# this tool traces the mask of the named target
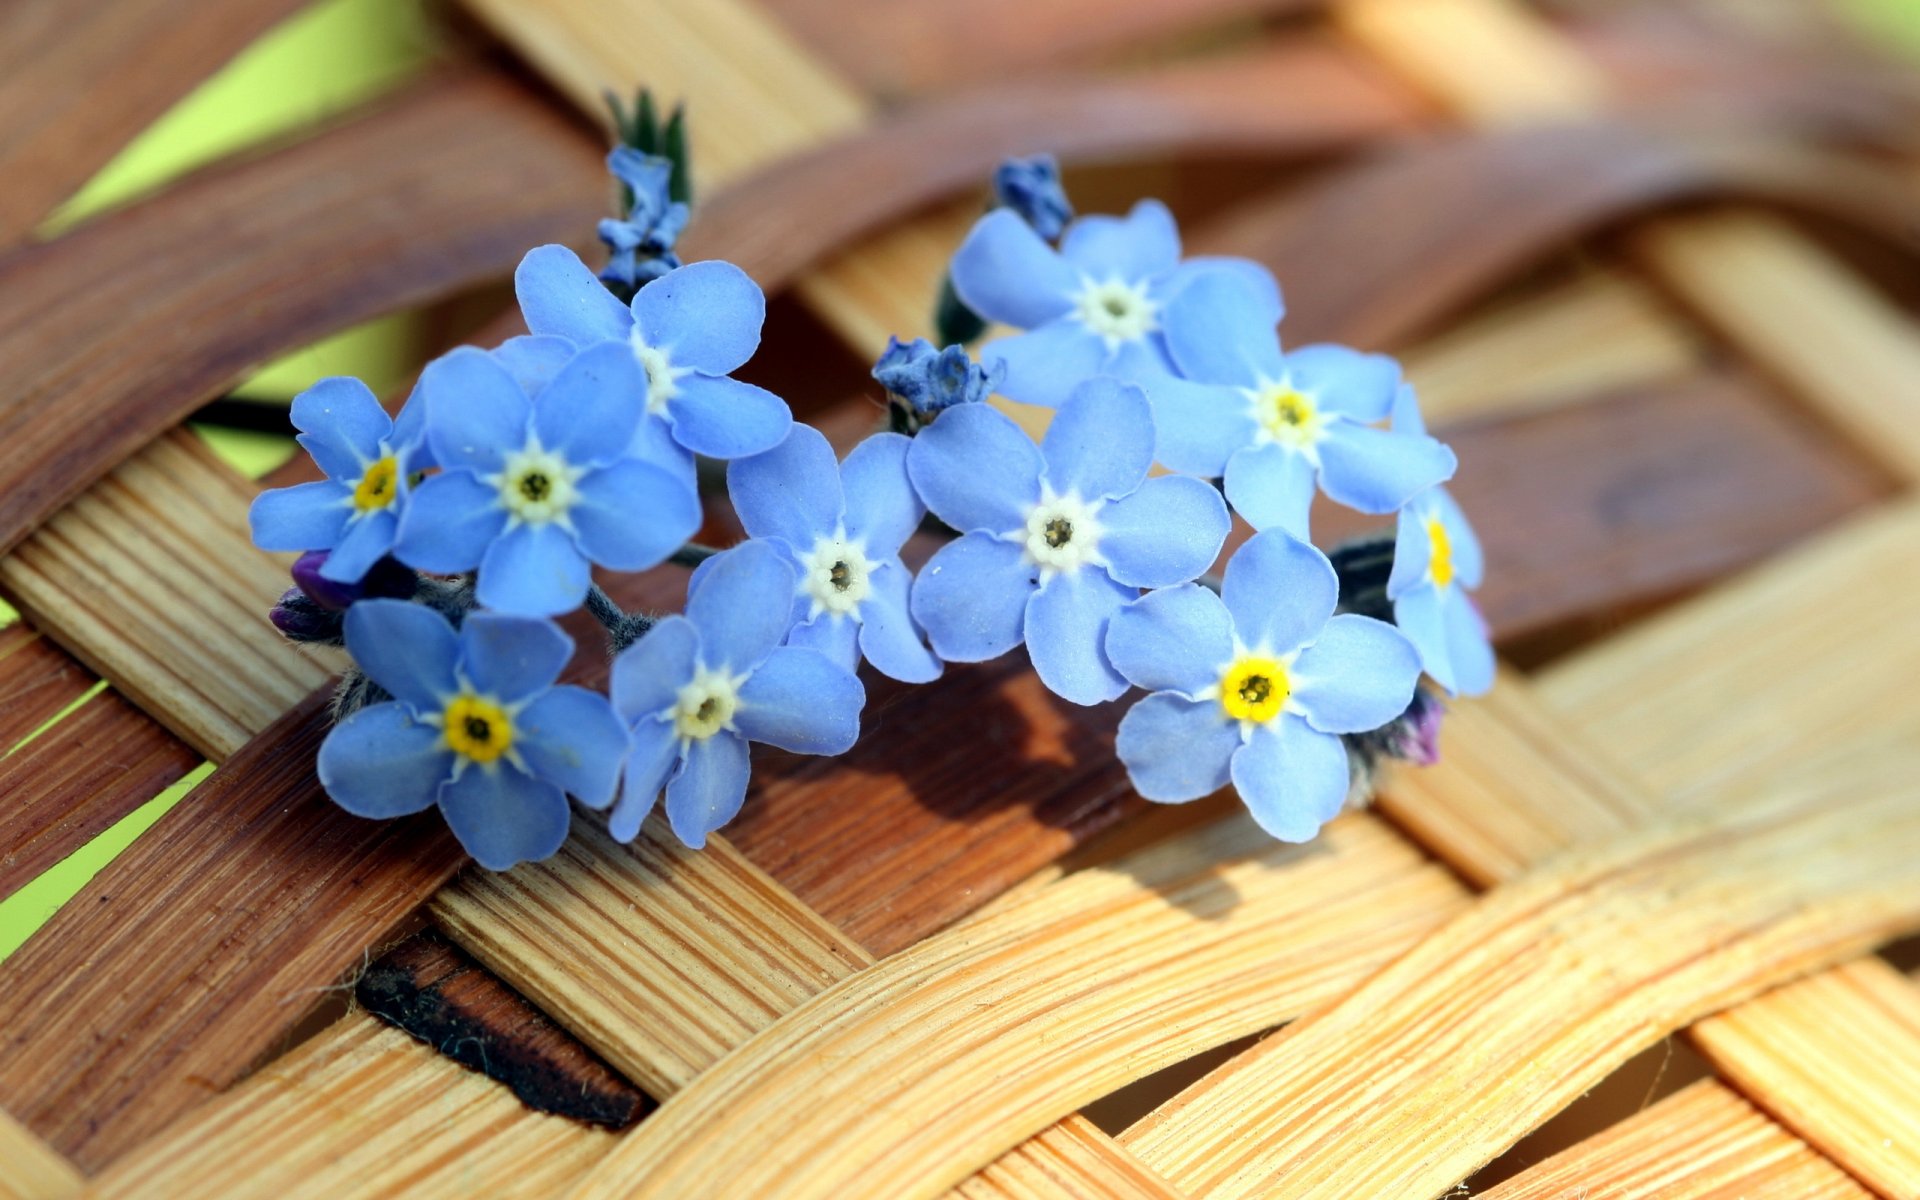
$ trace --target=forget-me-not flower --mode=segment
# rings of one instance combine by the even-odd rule
[[[997,165],[992,178],[994,194],[998,204],[1012,210],[1048,243],[1057,240],[1074,215],[1060,178],[1057,160],[1050,153],[1031,156],[1007,158]]]
[[[1395,360],[1334,345],[1310,345],[1283,355],[1275,327],[1280,314],[1266,294],[1235,275],[1215,273],[1195,280],[1173,299],[1165,314],[1167,342],[1175,363],[1190,380],[1217,386],[1211,392],[1169,389],[1152,394],[1163,434],[1158,458],[1171,470],[1223,480],[1228,502],[1256,529],[1281,528],[1304,540],[1316,485],[1335,501],[1372,515],[1394,512],[1415,494],[1452,476],[1456,463],[1452,450],[1424,434],[1378,429],[1373,424],[1387,418],[1401,377]]]
[[[576,354],[531,398],[496,356],[470,347],[460,348],[428,365],[421,382],[429,441],[443,470],[416,488],[399,531],[394,555],[417,569],[448,574],[478,569],[477,598],[485,607],[530,616],[556,615],[578,607],[589,589],[591,563],[631,572],[661,563],[697,529],[701,519],[699,500],[688,481],[634,454],[635,434],[643,415],[632,399],[646,387],[638,366],[623,346],[602,344]]]
[[[599,278],[633,289],[682,265],[672,249],[690,217],[688,204],[673,201],[668,192],[674,166],[666,157],[645,154],[630,146],[614,147],[607,159],[608,169],[632,198],[624,218],[600,220],[597,234],[613,253]]]
[[[409,499],[410,475],[430,464],[421,427],[422,405],[410,400],[396,423],[362,381],[347,376],[320,380],[293,400],[291,422],[301,431],[297,438],[328,478],[264,492],[252,503],[249,516],[254,544],[269,551],[331,551],[319,572],[327,581],[355,583],[394,546],[399,517]]]
[[[1495,660],[1485,623],[1467,592],[1480,584],[1485,566],[1481,546],[1464,513],[1444,487],[1435,486],[1411,499],[1398,515],[1394,560],[1387,587],[1388,598],[1393,602],[1395,622],[1418,649],[1426,673],[1451,694],[1479,695],[1489,690],[1494,682]],[[1425,427],[1413,389],[1402,386],[1394,404],[1392,426],[1396,432],[1423,434]]]
[[[786,644],[815,649],[851,672],[863,656],[885,675],[907,682],[926,682],[941,674],[941,664],[926,647],[907,609],[911,577],[898,552],[926,512],[907,476],[908,437],[892,433],[875,434],[856,446],[844,463],[838,463],[825,437],[810,426],[796,423],[779,448],[729,464],[728,485],[735,510],[748,534],[778,548],[797,572],[791,630]]]
[[[956,405],[984,401],[1001,385],[1005,374],[1004,363],[996,363],[990,368],[975,363],[963,345],[950,345],[941,351],[925,339],[917,338],[908,344],[891,337],[888,348],[877,360],[871,374],[906,411],[908,428],[915,430],[932,420],[941,412]]]
[[[571,250],[554,244],[530,250],[516,270],[514,287],[531,333],[563,337],[581,349],[607,340],[625,344],[645,372],[646,390],[633,398],[653,419],[640,424],[641,440],[656,444],[663,436],[685,451],[725,460],[760,453],[780,443],[792,421],[785,401],[765,390],[730,377],[758,348],[766,305],[760,287],[736,265],[717,260],[688,263],[644,284],[627,305],[610,293]]]
[[[362,671],[394,699],[359,709],[330,732],[317,756],[320,781],[338,805],[359,816],[390,819],[438,806],[455,835],[481,865],[495,871],[552,855],[565,839],[570,819],[568,793],[590,808],[605,808],[614,798],[627,736],[607,699],[596,692],[554,682],[572,654],[572,641],[549,621],[481,612],[469,615],[458,632],[432,608],[399,600],[373,599],[354,604],[345,617],[346,644]]]
[[[921,570],[911,596],[911,612],[929,634],[935,652],[948,661],[985,661],[1025,643],[1038,676],[1054,693],[1079,704],[1112,700],[1127,687],[1101,649],[1109,621],[1144,588],[1172,586],[1198,577],[1216,558],[1228,529],[1227,511],[1217,491],[1199,480],[1178,476],[1146,477],[1153,457],[1154,424],[1146,396],[1136,387],[1103,377],[1084,383],[1062,407],[1038,447],[1008,417],[988,405],[967,405],[949,411],[913,440],[907,461],[911,479],[928,508],[963,536],[943,547]]]
[[[1407,639],[1385,622],[1352,614],[1333,616],[1338,590],[1336,572],[1320,551],[1277,530],[1255,535],[1230,558],[1219,596],[1194,583],[1149,593],[1114,618],[1106,643],[1111,661],[1129,681],[1153,692],[1130,709],[1119,728],[1116,748],[1139,794],[1151,800],[1182,803],[1208,795],[1231,780],[1257,822],[1281,841],[1306,842],[1341,809],[1350,787],[1348,756],[1339,734],[1371,731],[1397,718],[1409,705],[1420,670],[1419,656]]]
[[[1171,296],[1196,279],[1219,273],[1240,278],[1279,305],[1278,288],[1264,268],[1245,260],[1196,258],[1182,263],[1180,237],[1171,213],[1158,201],[1144,200],[1124,218],[1091,214],[1068,225],[1057,250],[1012,209],[999,208],[979,219],[950,265],[955,294],[977,315],[1029,332],[987,343],[980,353],[985,364],[1005,363],[1004,394],[1019,402],[1058,407],[1084,379],[1107,374],[1147,388],[1151,393],[1199,390],[1176,376],[1160,335],[1163,312]]]
[[[779,645],[791,622],[796,573],[773,545],[751,540],[708,560],[690,586],[686,615],[664,617],[613,662],[611,695],[616,709],[631,731],[623,791],[609,819],[612,834],[622,842],[633,839],[664,786],[669,824],[682,842],[695,849],[740,811],[749,781],[749,740],[804,754],[843,754],[857,739],[865,692],[855,675],[814,649]]]

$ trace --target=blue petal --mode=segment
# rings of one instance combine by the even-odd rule
[[[1449,600],[1428,582],[1410,589],[1394,601],[1394,618],[1396,626],[1415,648],[1425,672],[1450,694],[1459,693],[1447,639],[1446,617],[1443,610]]]
[[[734,723],[746,738],[798,753],[830,755],[844,754],[857,740],[860,730],[860,713],[866,700],[863,687],[852,673],[817,651],[789,646],[774,649],[742,685]]]
[[[681,745],[674,723],[649,717],[641,719],[633,728],[627,752],[621,794],[609,817],[609,831],[618,842],[627,843],[632,841],[656,803],[670,773],[680,761]]]
[[[1039,447],[1008,417],[985,404],[971,404],[949,409],[913,439],[906,465],[913,485],[930,510],[949,526],[964,533],[979,530],[1005,533],[1023,529],[1028,513],[1040,498],[1040,479],[1044,464]]]
[[[1355,614],[1340,614],[1330,619],[1314,643],[1302,651],[1290,670],[1291,705],[1296,705],[1311,726],[1326,733],[1359,733],[1379,728],[1406,711],[1421,670],[1420,656],[1410,641],[1390,624]]]
[[[1011,209],[997,209],[978,220],[954,256],[950,273],[955,292],[968,307],[987,320],[1023,329],[1035,328],[1067,313],[1079,284],[1078,273]]]
[[[859,647],[860,623],[845,614],[827,612],[812,620],[807,620],[804,610],[787,636],[786,645],[815,651],[848,672],[857,671],[861,655]],[[797,597],[796,606],[804,608],[807,601]],[[868,600],[861,608],[870,609],[872,601]]]
[[[1427,434],[1427,427],[1414,388],[1409,384],[1402,382],[1397,389],[1390,413],[1390,426],[1394,432],[1418,436]]]
[[[495,871],[506,871],[521,862],[542,860],[553,855],[564,842],[572,815],[562,790],[554,784],[531,777],[509,767],[497,765],[490,768],[471,766],[441,789],[439,805],[455,836],[482,867]]]
[[[797,574],[775,547],[765,542],[748,541],[710,559],[703,574],[690,589],[685,613],[700,634],[703,662],[707,667],[741,672],[753,669],[782,640],[790,625]]]
[[[395,418],[388,445],[402,454],[401,469],[407,473],[425,470],[439,465],[432,455],[426,436],[426,401],[417,382]]]
[[[927,511],[912,483],[906,467],[912,440],[896,433],[878,433],[859,443],[839,467],[845,499],[845,523],[848,536],[863,541],[866,554],[873,560],[896,554],[924,517]]]
[[[332,377],[321,380],[295,397],[290,410],[291,423],[301,432],[297,439],[330,478],[344,481],[359,479],[367,464],[380,456],[380,445],[391,436],[393,423],[372,392],[361,380],[349,377]]]
[[[902,682],[926,683],[942,674],[942,663],[924,644],[921,632],[910,615],[909,602],[910,577],[904,565],[896,558],[882,564],[869,575],[872,592],[862,606],[858,637],[860,652],[881,673]]]
[[[1159,318],[1169,353],[1182,374],[1196,382],[1237,387],[1250,387],[1282,378],[1282,361],[1275,324],[1279,316],[1262,292],[1238,273],[1211,271],[1197,275],[1169,299]]]
[[[456,672],[460,651],[457,636],[448,620],[428,607],[401,600],[376,599],[359,601],[350,607],[343,622],[347,647],[360,669],[385,691],[422,712],[439,712],[446,699],[458,691]]]
[[[516,296],[530,332],[560,336],[580,347],[607,340],[626,340],[633,324],[628,308],[609,292],[571,249],[557,245],[545,245],[529,251],[519,264],[514,277]]]
[[[1169,375],[1144,382],[1152,406],[1156,432],[1156,460],[1171,471],[1204,478],[1221,478],[1233,453],[1252,443],[1257,430],[1244,394],[1231,388],[1189,381]]]
[[[610,694],[619,716],[628,723],[640,723],[668,712],[677,702],[679,690],[692,679],[701,653],[699,633],[685,616],[671,615],[660,619],[651,629],[615,658],[611,670]]]
[[[650,413],[642,418],[628,449],[629,457],[656,466],[682,480],[690,490],[698,491],[694,454],[674,439],[671,425],[665,417]]]
[[[1050,691],[1076,704],[1091,705],[1114,699],[1127,690],[1127,682],[1106,658],[1104,644],[1111,620],[1139,594],[1137,589],[1114,582],[1104,571],[1090,567],[1057,574],[1042,582],[1026,603],[1025,630],[1028,652],[1037,674]]]
[[[1000,338],[986,344],[980,351],[981,366],[990,371],[1005,371],[999,391],[1003,395],[1023,403],[1056,408],[1066,402],[1080,382],[1107,371],[1109,355],[1104,340],[1073,318],[1061,318],[1022,334]]]
[[[578,483],[579,500],[569,513],[579,547],[590,560],[618,571],[639,571],[663,562],[701,527],[702,513],[697,494],[681,479],[645,462],[627,460],[584,476]]]
[[[721,827],[737,815],[743,803],[750,775],[747,741],[733,734],[723,732],[687,744],[681,768],[666,787],[666,806],[671,827],[676,836],[691,849],[703,848],[708,834]]]
[[[445,575],[477,568],[507,522],[507,512],[500,506],[498,491],[466,472],[456,471],[430,477],[412,492],[401,518],[393,553],[410,567]]]
[[[1308,537],[1311,506],[1316,487],[1315,469],[1305,455],[1274,443],[1243,448],[1229,457],[1223,483],[1226,498],[1237,513],[1256,529],[1283,531],[1303,540]]]
[[[1229,781],[1232,758],[1242,743],[1237,724],[1226,720],[1221,706],[1215,701],[1194,702],[1170,693],[1158,693],[1142,699],[1130,709],[1120,724],[1115,748],[1137,792],[1146,799],[1166,803],[1178,803],[1198,799],[1217,791]]]
[[[1257,727],[1245,745],[1232,756],[1231,771],[1234,787],[1258,824],[1278,840],[1297,843],[1309,841],[1342,809],[1350,784],[1347,754],[1339,738],[1310,729],[1304,721],[1284,714],[1279,719]]]
[[[727,468],[728,491],[742,526],[751,537],[781,537],[797,547],[810,547],[817,538],[831,535],[841,520],[844,509],[839,468],[832,449],[825,437],[809,425],[793,424],[782,443],[763,453],[733,460]]]
[[[320,570],[321,577],[339,582],[350,583],[359,581],[393,547],[398,521],[391,511],[374,511],[348,525]]]
[[[1094,214],[1075,220],[1066,230],[1061,241],[1060,254],[1083,275],[1101,281],[1113,276],[1129,282],[1150,278],[1172,270],[1179,263],[1181,244],[1177,224],[1164,203],[1148,198],[1137,203],[1125,218]]]
[[[571,464],[602,466],[624,457],[646,410],[646,380],[637,360],[625,345],[602,343],[582,351],[562,368],[538,397],[534,413],[534,427],[544,449],[558,453]]]
[[[1220,491],[1203,481],[1184,476],[1168,475],[1146,480],[1136,492],[1108,505],[1098,514],[1101,527],[1100,550],[1114,579],[1136,587],[1163,588],[1186,582],[1204,573],[1220,553],[1231,523]]]
[[[935,652],[948,662],[976,662],[995,658],[1022,643],[1027,602],[1037,583],[1036,571],[1019,546],[976,531],[943,546],[920,571],[911,590],[910,615],[926,630]]]
[[[729,378],[693,374],[678,380],[679,392],[667,406],[674,438],[689,450],[714,458],[731,459],[763,453],[782,443],[793,422],[786,402],[767,390]]]
[[[1219,596],[1195,583],[1153,591],[1130,604],[1112,619],[1104,646],[1110,663],[1130,682],[1149,691],[1183,693],[1190,697],[1218,684],[1221,673],[1233,656],[1233,623]]]
[[[649,346],[666,351],[672,363],[715,376],[726,376],[747,361],[759,345],[765,314],[765,298],[759,286],[736,264],[712,259],[679,267],[643,286],[632,300],[632,311],[638,333]]]
[[[1058,494],[1073,493],[1084,499],[1121,497],[1140,487],[1153,461],[1155,428],[1152,412],[1144,390],[1109,377],[1096,377],[1080,385],[1051,422],[1042,444],[1046,480]]]
[[[552,622],[479,611],[466,617],[460,630],[461,667],[468,682],[481,694],[491,695],[508,704],[526,699],[552,685],[573,654],[574,642]]]
[[[1482,546],[1464,512],[1446,489],[1437,487],[1430,496],[1430,501],[1448,535],[1455,581],[1469,589],[1479,588],[1484,576],[1484,554]]]
[[[1319,446],[1321,464],[1320,485],[1330,498],[1364,513],[1381,514],[1394,512],[1417,494],[1453,476],[1457,463],[1452,450],[1430,437],[1414,437],[1341,421],[1334,422]]]
[[[1168,299],[1196,279],[1209,273],[1222,272],[1235,275],[1252,289],[1263,312],[1271,314],[1271,323],[1277,325],[1284,315],[1285,309],[1280,286],[1272,271],[1263,264],[1248,258],[1198,255],[1188,258],[1158,285]]]
[[[603,808],[612,803],[629,742],[628,733],[603,695],[580,687],[562,684],[537,698],[515,717],[515,748],[537,776],[555,784],[590,808]]]
[[[509,338],[490,352],[528,396],[538,396],[560,371],[576,354],[578,347],[569,339],[548,335],[530,335]]]
[[[1427,531],[1426,516],[1430,510],[1425,498],[1417,498],[1397,514],[1394,555],[1387,587],[1388,598],[1396,600],[1413,589],[1427,584],[1431,561],[1432,543]]]
[[[589,562],[570,536],[554,524],[521,525],[505,532],[488,548],[479,568],[476,595],[483,606],[522,616],[555,616],[580,607],[591,583]]]
[[[1495,677],[1495,659],[1484,620],[1467,594],[1457,587],[1448,589],[1442,611],[1446,626],[1448,653],[1454,671],[1453,690],[1460,694],[1472,696],[1483,694],[1492,687]]]
[[[256,497],[248,511],[252,540],[261,549],[271,551],[302,551],[332,548],[337,542],[352,512],[351,493],[344,485],[326,479],[265,491]]]
[[[437,462],[444,468],[469,470],[482,474],[498,471],[505,455],[523,448],[533,405],[508,371],[487,353],[470,346],[455,349],[424,368],[419,390],[426,403],[427,438]]]
[[[1225,571],[1221,597],[1233,619],[1237,637],[1250,648],[1284,655],[1316,639],[1333,612],[1338,594],[1338,577],[1325,555],[1311,545],[1277,531],[1255,535],[1234,553]]]
[[[1366,354],[1341,345],[1320,344],[1295,349],[1286,355],[1284,366],[1291,385],[1312,398],[1320,408],[1366,424],[1387,418],[1401,381],[1401,368],[1395,360],[1384,355]]]
[[[452,773],[453,757],[438,728],[417,722],[405,704],[389,702],[363,708],[330,730],[317,756],[318,777],[330,797],[346,811],[365,818],[386,819],[423,811],[434,804],[440,784]]]

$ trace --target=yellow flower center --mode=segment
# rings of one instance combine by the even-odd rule
[[[1426,522],[1426,530],[1430,543],[1430,574],[1437,587],[1444,588],[1450,586],[1454,577],[1453,555],[1450,537],[1443,523],[1436,517],[1429,517]]]
[[[515,738],[511,716],[501,706],[491,700],[468,693],[457,696],[448,703],[443,715],[443,732],[447,746],[456,753],[482,764],[493,763],[509,751]]]
[[[734,715],[739,706],[739,689],[746,679],[746,675],[736,676],[724,672],[700,668],[690,682],[680,688],[676,705],[672,713],[678,735],[682,740],[702,740],[731,727]]]
[[[1223,673],[1219,687],[1221,705],[1230,719],[1263,723],[1279,715],[1291,691],[1286,667],[1275,658],[1248,656],[1234,661]]]
[[[396,458],[389,454],[370,464],[354,489],[353,502],[357,512],[364,513],[389,507],[397,494],[398,470]]]
[[[1326,421],[1311,398],[1294,388],[1283,385],[1268,385],[1252,395],[1255,418],[1269,437],[1281,445],[1300,450],[1309,449],[1321,439]]]

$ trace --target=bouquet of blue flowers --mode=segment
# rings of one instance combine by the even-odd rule
[[[352,658],[317,765],[326,792],[351,813],[385,819],[436,807],[479,864],[499,871],[558,850],[578,802],[630,841],[661,797],[674,835],[693,848],[739,813],[748,791],[752,742],[817,756],[846,753],[861,735],[861,664],[908,685],[1024,647],[1039,679],[1064,701],[1089,706],[1144,691],[1119,724],[1116,751],[1139,794],[1157,802],[1191,801],[1229,784],[1274,837],[1303,842],[1368,787],[1380,759],[1433,760],[1440,707],[1421,676],[1449,694],[1484,692],[1495,674],[1485,627],[1469,597],[1484,569],[1473,530],[1443,487],[1457,463],[1427,431],[1395,361],[1335,345],[1280,347],[1281,289],[1250,260],[1184,258],[1174,218],[1151,199],[1124,216],[1074,216],[1051,158],[1012,160],[994,174],[995,203],[959,246],[936,306],[944,346],[894,341],[872,372],[888,395],[888,422],[841,458],[774,393],[732,377],[759,347],[766,302],[756,282],[727,261],[679,262],[673,247],[689,216],[682,114],[660,126],[647,102],[619,115],[623,142],[608,158],[621,201],[599,230],[610,256],[598,274],[560,245],[532,249],[514,277],[529,335],[437,358],[394,417],[354,378],[325,378],[294,400],[292,422],[325,479],[262,494],[250,514],[257,545],[302,554],[272,620],[296,641],[344,645]],[[694,567],[681,614],[628,613],[594,583],[593,568],[637,573],[672,561]],[[584,607],[604,628],[613,660],[607,694],[559,682],[575,646],[553,619]],[[1397,530],[1322,553],[1308,541],[1309,510],[1317,493],[1364,513],[1396,516]],[[722,551],[691,542],[704,521],[701,460],[725,463],[726,497],[748,539]],[[994,395],[1055,411],[1040,442],[989,400]],[[1213,577],[1235,514],[1254,530]],[[970,351],[993,324],[1014,330]]]

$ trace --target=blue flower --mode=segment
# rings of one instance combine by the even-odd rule
[[[514,286],[531,333],[565,338],[580,349],[611,340],[626,345],[645,372],[645,390],[633,393],[651,418],[638,431],[644,440],[666,437],[686,451],[724,460],[759,453],[778,445],[792,422],[785,401],[761,388],[730,378],[730,373],[746,362],[758,345],[766,307],[760,288],[737,265],[717,260],[688,264],[646,283],[626,305],[609,293],[570,249],[551,244],[528,252],[516,272]]]
[[[1023,158],[1014,157],[1003,160],[993,173],[993,188],[997,202],[1018,214],[1040,237],[1049,242],[1057,240],[1073,215],[1073,210],[1062,185],[1057,160],[1049,153]]]
[[[1230,559],[1220,596],[1194,584],[1149,593],[1114,618],[1106,643],[1111,661],[1129,681],[1152,692],[1129,711],[1118,729],[1117,750],[1139,794],[1153,801],[1182,802],[1208,795],[1230,781],[1257,822],[1281,841],[1306,842],[1341,809],[1349,789],[1349,760],[1339,734],[1369,731],[1392,721],[1408,707],[1420,670],[1418,655],[1407,639],[1387,623],[1352,614],[1332,616],[1338,592],[1337,574],[1321,552],[1277,530],[1255,535]]]
[[[943,411],[958,404],[982,402],[999,387],[1005,376],[1004,363],[996,363],[991,369],[975,364],[963,345],[951,345],[939,351],[927,340],[917,338],[909,344],[890,337],[890,343],[873,368],[871,376],[909,408],[921,424]]]
[[[851,673],[863,656],[885,675],[907,682],[926,682],[941,674],[941,664],[925,646],[907,608],[911,578],[898,553],[926,512],[906,474],[910,439],[895,433],[876,434],[859,444],[841,465],[823,435],[809,426],[796,424],[779,448],[731,463],[727,480],[735,509],[747,533],[779,549],[798,574],[788,644],[817,650]]]
[[[1485,565],[1481,546],[1463,511],[1444,488],[1436,486],[1412,498],[1398,515],[1394,562],[1386,590],[1394,605],[1394,620],[1418,650],[1426,673],[1451,694],[1479,695],[1490,689],[1495,677],[1495,660],[1486,625],[1467,592],[1481,584]],[[1392,426],[1397,433],[1424,434],[1425,427],[1412,388],[1402,386],[1394,404]]]
[[[635,454],[635,431],[643,416],[632,400],[644,387],[638,366],[623,345],[600,345],[572,357],[532,399],[499,358],[470,347],[459,348],[426,367],[419,389],[426,408],[427,437],[443,470],[416,488],[400,526],[394,555],[419,570],[446,574],[478,569],[477,596],[483,606],[523,615],[554,615],[579,607],[590,585],[590,562],[621,570],[640,570],[663,561],[697,529],[701,519],[699,500],[688,481]]]
[[[814,649],[779,645],[790,624],[796,575],[775,546],[751,540],[709,560],[689,590],[686,615],[665,617],[615,660],[612,670],[612,701],[631,732],[624,787],[610,818],[611,833],[622,842],[633,839],[664,786],[667,816],[675,835],[695,849],[740,811],[749,779],[748,741],[761,742],[801,754],[843,754],[857,739],[865,692],[855,676]]]
[[[922,568],[912,591],[911,612],[929,634],[935,652],[948,661],[984,661],[1026,643],[1037,674],[1052,691],[1073,702],[1088,705],[1115,698],[1127,687],[1101,650],[1108,622],[1145,587],[1164,587],[1194,579],[1214,561],[1228,531],[1227,511],[1217,491],[1198,480],[1177,476],[1146,478],[1153,454],[1154,422],[1141,389],[1104,378],[1087,382],[1062,406],[1039,447],[1007,417],[988,405],[967,405],[951,410],[912,441],[908,474],[930,510],[964,535],[944,547]]]
[[[326,580],[355,583],[394,546],[399,515],[408,503],[411,474],[430,464],[420,428],[421,406],[410,401],[396,424],[363,382],[346,376],[323,379],[296,397],[290,412],[299,440],[328,478],[264,492],[252,504],[249,515],[254,544],[267,551],[332,551],[319,572]]]
[[[670,200],[669,185],[674,167],[670,159],[644,154],[629,146],[618,146],[608,155],[607,167],[632,197],[625,218],[600,220],[598,231],[601,240],[614,252],[598,278],[632,289],[682,265],[671,250],[689,219],[688,205]]]
[[[1209,478],[1223,477],[1227,500],[1255,529],[1281,528],[1304,540],[1316,485],[1334,500],[1368,514],[1392,513],[1418,492],[1451,477],[1457,465],[1452,451],[1427,435],[1373,428],[1387,417],[1401,376],[1394,360],[1333,345],[1310,345],[1283,356],[1274,326],[1279,316],[1266,295],[1234,275],[1213,273],[1196,279],[1169,303],[1165,316],[1167,341],[1175,362],[1187,377],[1214,389],[1157,391],[1152,395],[1163,436],[1158,459],[1171,470]]]
[[[457,633],[444,617],[427,607],[397,600],[373,599],[354,604],[345,617],[346,644],[362,671],[394,699],[361,709],[330,731],[317,756],[320,782],[338,805],[359,817],[403,817],[437,804],[455,835],[481,865],[495,871],[552,855],[564,840],[570,820],[569,793],[591,808],[604,808],[614,799],[626,734],[605,697],[586,689],[553,683],[573,652],[572,641],[550,622],[488,613],[472,613]]]
[[[1004,395],[1028,403],[1057,408],[1087,378],[1108,374],[1157,392],[1205,391],[1177,378],[1160,334],[1162,312],[1172,295],[1194,280],[1216,274],[1230,274],[1263,293],[1276,314],[1280,305],[1278,288],[1266,270],[1246,260],[1200,258],[1181,263],[1179,234],[1169,210],[1155,200],[1138,203],[1126,218],[1098,215],[1080,218],[1067,228],[1057,251],[1014,211],[1002,207],[987,214],[975,225],[953,259],[950,279],[959,298],[980,317],[1031,332],[991,342],[981,350],[984,364],[1005,363]]]

